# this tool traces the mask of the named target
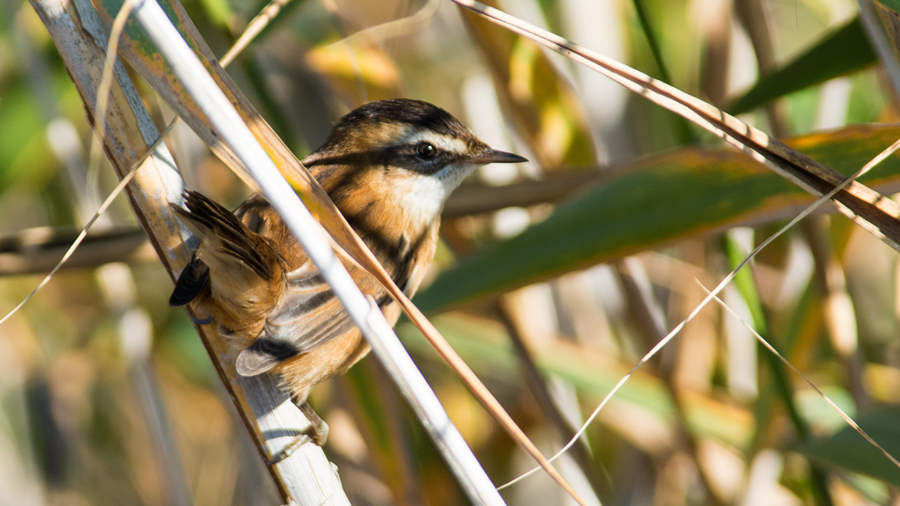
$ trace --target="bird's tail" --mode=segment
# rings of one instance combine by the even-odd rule
[[[209,271],[238,275],[248,269],[262,280],[269,280],[275,275],[272,261],[266,253],[273,253],[271,249],[259,235],[253,232],[229,210],[200,193],[187,190],[184,194],[186,208],[174,204],[170,204],[183,223],[200,239],[200,243],[192,261],[180,275],[170,301],[174,305],[184,305],[191,301],[205,289],[209,282]]]

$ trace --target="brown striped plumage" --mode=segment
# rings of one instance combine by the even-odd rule
[[[334,374],[344,371],[368,352],[369,347],[302,248],[270,204],[260,195],[252,195],[233,214],[197,192],[185,193],[186,209],[173,206],[200,241],[190,265],[182,272],[171,299],[172,305],[183,305],[193,300],[240,350],[236,360],[237,371],[246,376],[277,370],[297,403],[303,403],[313,385]],[[415,292],[435,252],[440,212],[448,195],[477,165],[525,161],[519,156],[492,150],[447,112],[425,102],[404,99],[372,102],[342,117],[323,146],[303,161],[394,280],[409,296]],[[372,296],[379,303],[389,323],[395,324],[401,309],[372,277],[353,265],[345,264],[364,294]]]

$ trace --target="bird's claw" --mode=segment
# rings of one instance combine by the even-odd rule
[[[313,409],[308,403],[304,402],[301,404],[295,403],[309,421],[310,425],[270,459],[267,463],[268,467],[281,462],[287,458],[298,448],[308,442],[312,442],[318,446],[323,446],[327,439],[329,432],[329,428],[327,424]]]

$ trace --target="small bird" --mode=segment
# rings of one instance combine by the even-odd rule
[[[185,192],[185,208],[172,204],[174,210],[199,240],[190,263],[181,273],[169,302],[173,307],[195,302],[209,317],[201,323],[217,323],[220,333],[239,349],[235,364],[238,374],[252,376],[269,371],[280,372],[282,383],[313,423],[311,438],[320,446],[327,435],[327,427],[305,402],[312,386],[333,375],[344,372],[369,351],[369,346],[330,288],[274,208],[260,195],[254,194],[232,212],[199,193]],[[413,296],[434,256],[442,208],[449,195],[474,168],[491,163],[512,163],[528,161],[515,154],[493,150],[445,110],[424,101],[403,99],[370,102],[341,117],[324,144],[302,161],[396,283],[409,296]],[[399,318],[400,308],[383,287],[362,269],[345,261],[345,265],[363,293],[374,297],[391,326]]]

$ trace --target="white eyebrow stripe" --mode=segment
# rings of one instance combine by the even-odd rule
[[[468,151],[468,146],[466,142],[458,138],[440,134],[430,131],[413,131],[406,134],[398,144],[416,144],[423,141],[430,142],[437,148],[443,151],[459,155],[465,155]]]

